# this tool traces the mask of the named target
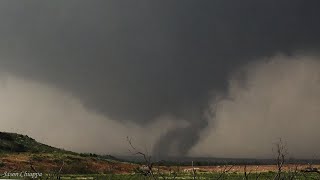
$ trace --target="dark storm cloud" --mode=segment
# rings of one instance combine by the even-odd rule
[[[207,126],[207,122],[203,115],[208,102],[209,95],[212,90],[224,90],[229,73],[239,66],[259,57],[271,56],[279,52],[290,54],[296,51],[316,51],[320,48],[319,2],[298,0],[269,0],[257,1],[253,0],[233,1],[229,0],[219,1],[146,1],[128,1],[110,0],[108,1],[0,1],[0,35],[1,69],[33,79],[50,83],[68,91],[81,98],[86,105],[96,111],[101,112],[118,121],[133,121],[139,123],[149,123],[162,114],[169,114],[188,121],[190,126],[164,135],[157,145],[164,156],[170,152],[170,144],[178,144],[178,153],[186,153],[198,140],[200,131]]]

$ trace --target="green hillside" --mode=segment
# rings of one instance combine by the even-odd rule
[[[0,132],[0,153],[15,153],[19,152],[19,153],[23,152],[38,153],[52,153],[56,152],[67,153],[73,153],[68,151],[67,151],[49,146],[38,142],[36,141],[32,138],[27,136],[28,135],[23,135],[14,133]]]
[[[34,171],[35,169],[40,172],[47,173],[60,171],[64,174],[84,174],[91,173],[89,174],[110,173],[122,173],[133,172],[135,165],[124,162],[110,155],[100,155],[89,153],[78,153],[64,150],[40,143],[28,136],[15,133],[0,132],[0,178],[2,173],[14,171],[20,172],[25,171]]]

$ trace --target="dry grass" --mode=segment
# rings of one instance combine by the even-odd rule
[[[110,160],[104,160],[92,157],[83,157],[75,155],[57,154],[41,154],[19,153],[14,153],[12,154],[2,155],[1,160],[4,164],[4,166],[0,168],[0,173],[14,171],[32,171],[31,164],[37,171],[50,173],[56,171],[61,167],[62,163],[64,163],[62,173],[72,174],[85,173],[116,173],[120,174],[133,172],[134,168],[138,166],[137,165],[126,163],[119,162]]]

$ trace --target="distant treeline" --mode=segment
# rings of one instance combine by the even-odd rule
[[[166,158],[165,160],[155,160],[151,159],[154,165],[165,166],[188,166],[192,165],[192,161],[194,166],[207,166],[228,165],[275,165],[277,162],[273,159],[243,159],[221,158],[206,158],[178,157],[174,157],[170,158]],[[320,159],[288,159],[285,164],[320,164]],[[121,157],[121,159],[126,160],[130,162],[139,164],[143,164],[145,163],[143,159],[141,158],[140,158],[128,156],[124,157]]]

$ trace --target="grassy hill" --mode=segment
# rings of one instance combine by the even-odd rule
[[[36,141],[32,138],[27,136],[28,135],[23,135],[14,133],[0,132],[0,153],[17,153],[21,152],[40,153],[73,153],[71,152],[56,148],[40,143]]]
[[[61,173],[73,174],[96,173],[108,173],[112,172],[121,173],[132,171],[136,165],[123,162],[112,156],[108,155],[99,155],[88,153],[77,153],[53,147],[40,143],[28,136],[14,133],[0,132],[0,173],[12,171],[34,171],[35,169],[40,172],[47,173],[57,172],[61,167]]]

